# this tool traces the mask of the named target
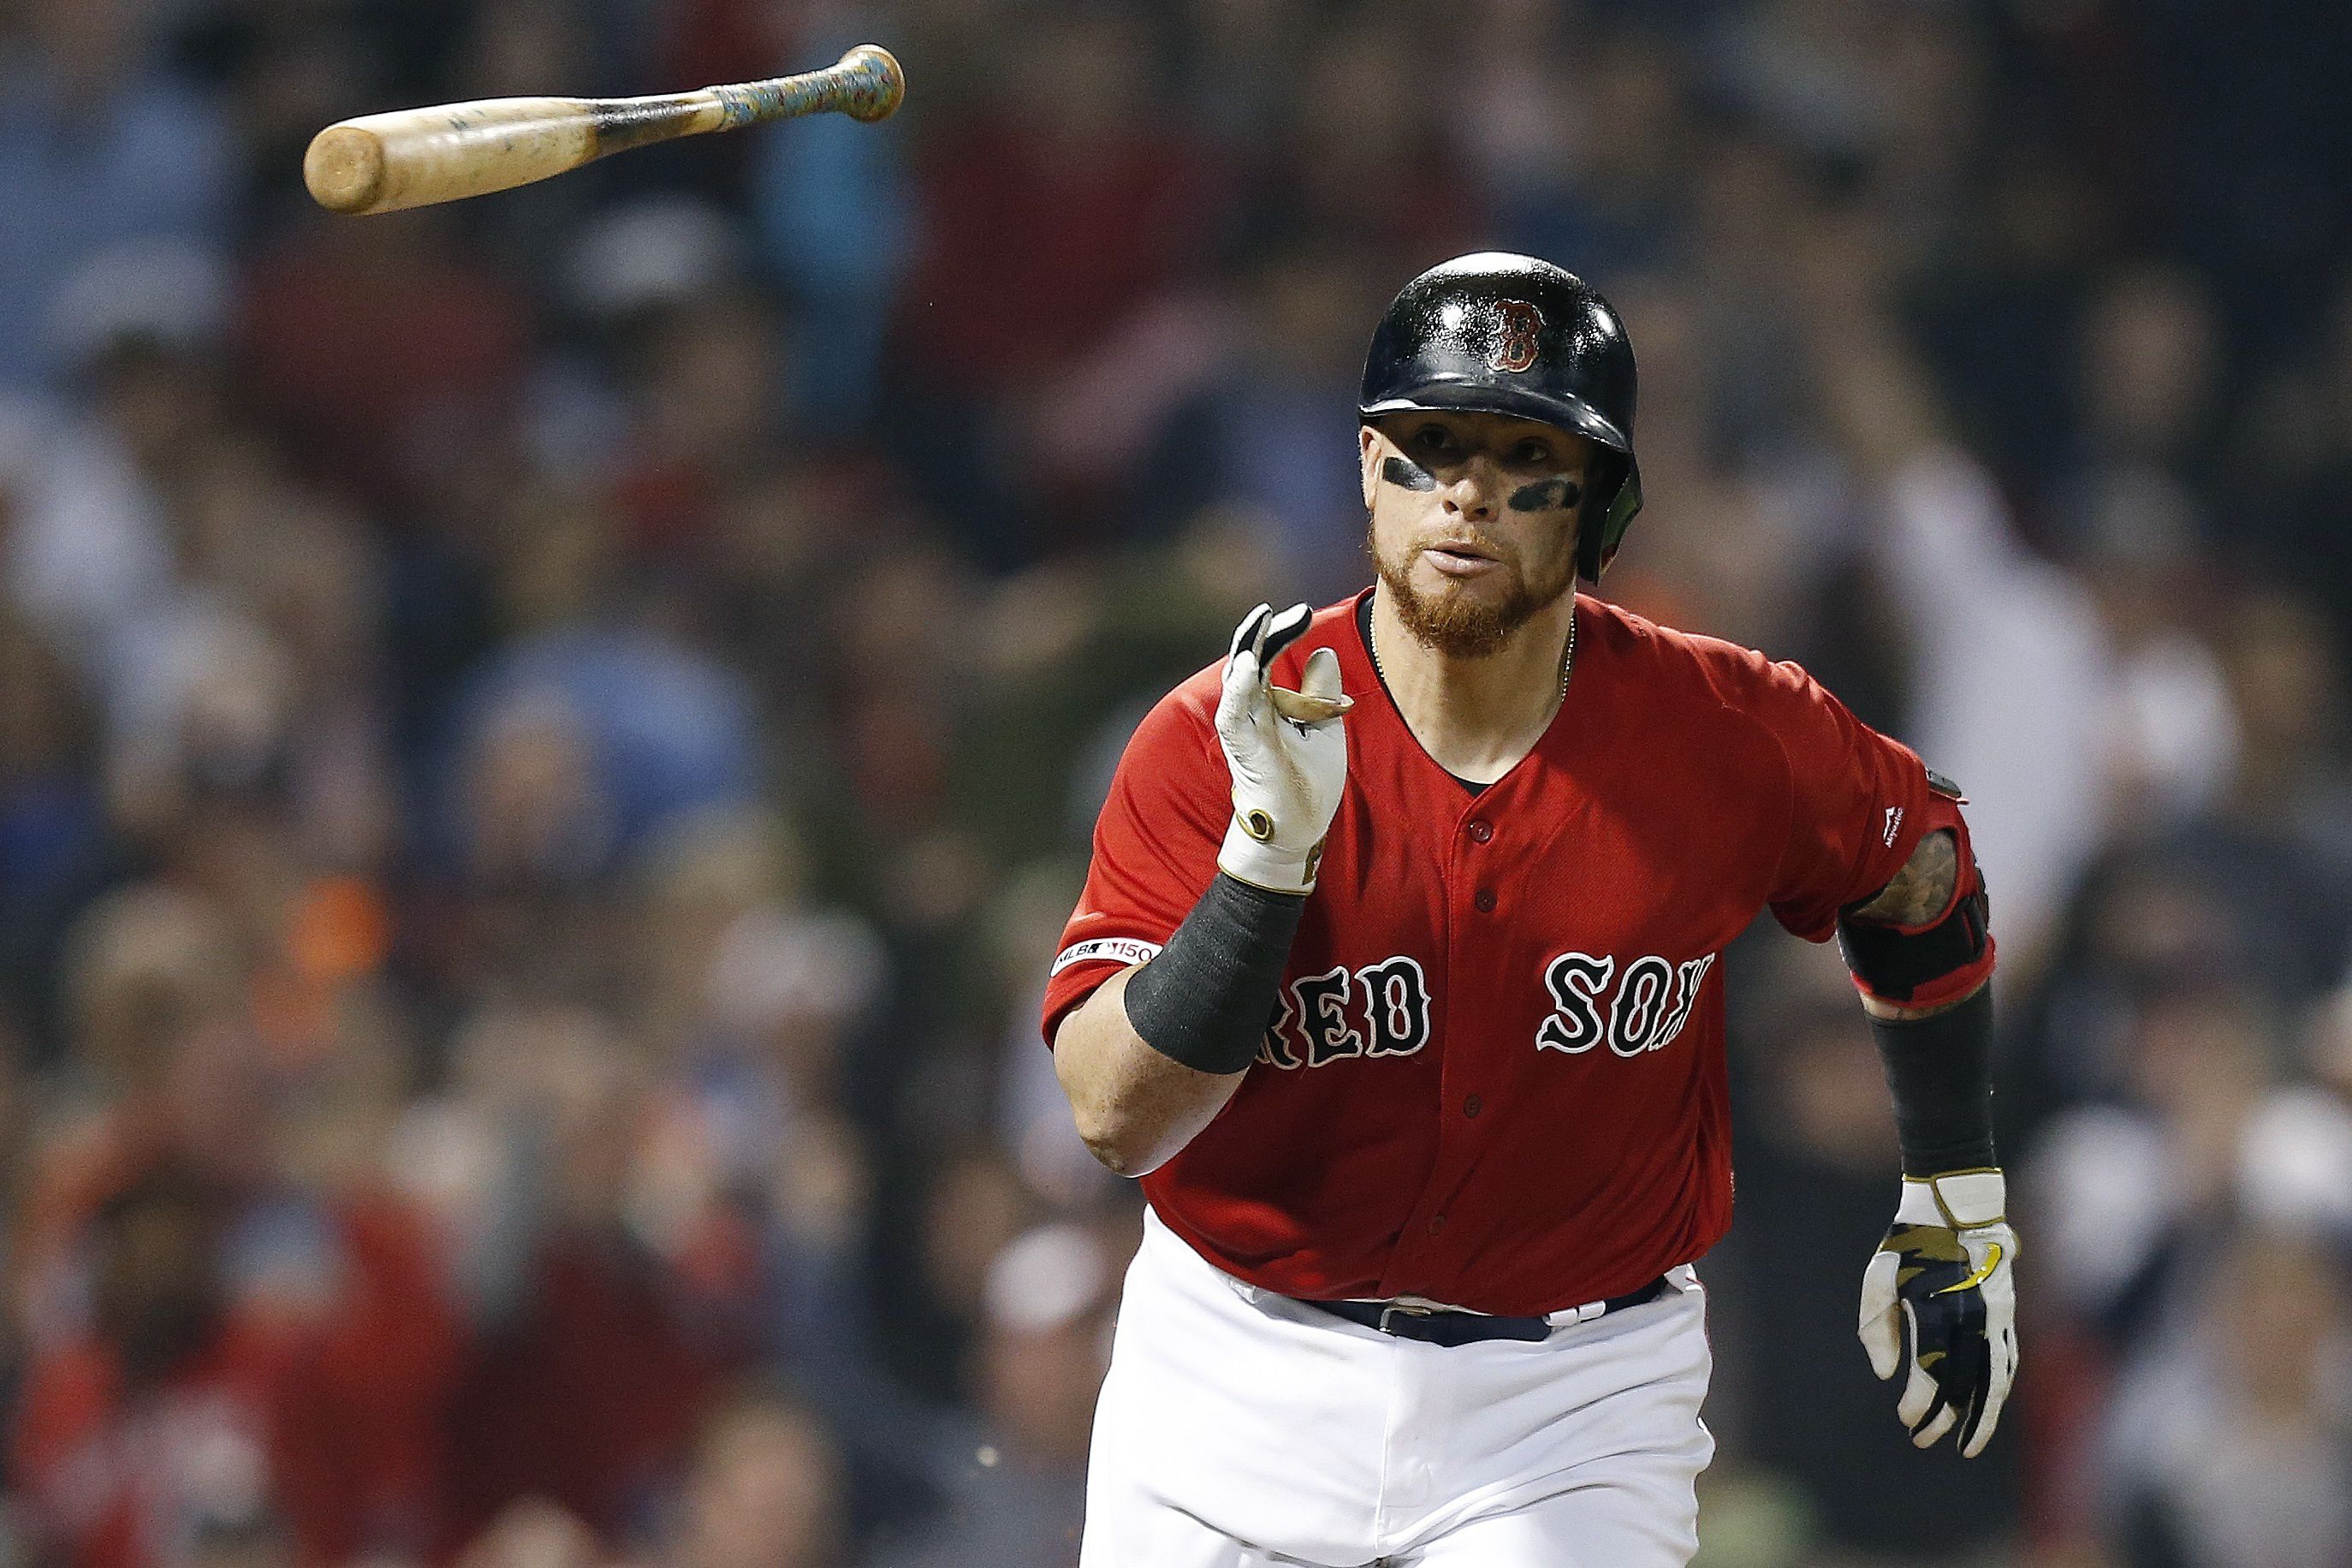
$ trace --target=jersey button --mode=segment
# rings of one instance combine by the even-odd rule
[[[1493,829],[1489,823],[1482,819],[1471,821],[1468,826],[1469,835],[1476,842],[1485,843],[1490,840],[1493,835]]]
[[[1479,1115],[1483,1107],[1482,1098],[1474,1092],[1465,1098],[1463,1104],[1463,1113],[1466,1118],[1475,1119]]]
[[[1475,894],[1473,901],[1475,908],[1480,913],[1490,912],[1496,908],[1496,897],[1491,889],[1480,889]]]
[[[1433,1217],[1429,1223],[1428,1227],[1429,1232],[1433,1235],[1441,1233],[1446,1226],[1446,1215],[1440,1214]]]

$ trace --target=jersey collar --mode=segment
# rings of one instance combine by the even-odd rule
[[[1555,766],[1564,761],[1564,750],[1579,727],[1567,721],[1572,709],[1589,704],[1593,681],[1587,677],[1591,664],[1597,663],[1599,637],[1592,605],[1582,593],[1576,594],[1577,649],[1566,696],[1546,730],[1528,753],[1491,784],[1475,784],[1450,773],[1431,757],[1402,716],[1370,654],[1369,625],[1374,587],[1367,586],[1349,603],[1344,629],[1333,641],[1341,657],[1343,690],[1367,695],[1358,710],[1391,725],[1421,763],[1442,775],[1469,801],[1504,789],[1538,756]]]

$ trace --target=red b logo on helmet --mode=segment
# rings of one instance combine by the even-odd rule
[[[1538,335],[1544,323],[1540,312],[1529,302],[1507,300],[1496,302],[1498,323],[1496,345],[1488,362],[1494,370],[1509,373],[1524,372],[1534,364],[1538,353]]]

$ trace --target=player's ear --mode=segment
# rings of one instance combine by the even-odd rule
[[[1377,484],[1376,478],[1378,434],[1370,423],[1360,426],[1360,487],[1363,501],[1368,513],[1373,509]]]

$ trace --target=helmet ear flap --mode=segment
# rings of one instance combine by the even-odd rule
[[[1594,455],[1577,542],[1577,575],[1596,584],[1617,551],[1633,518],[1643,503],[1638,464],[1630,455],[1604,448]]]

